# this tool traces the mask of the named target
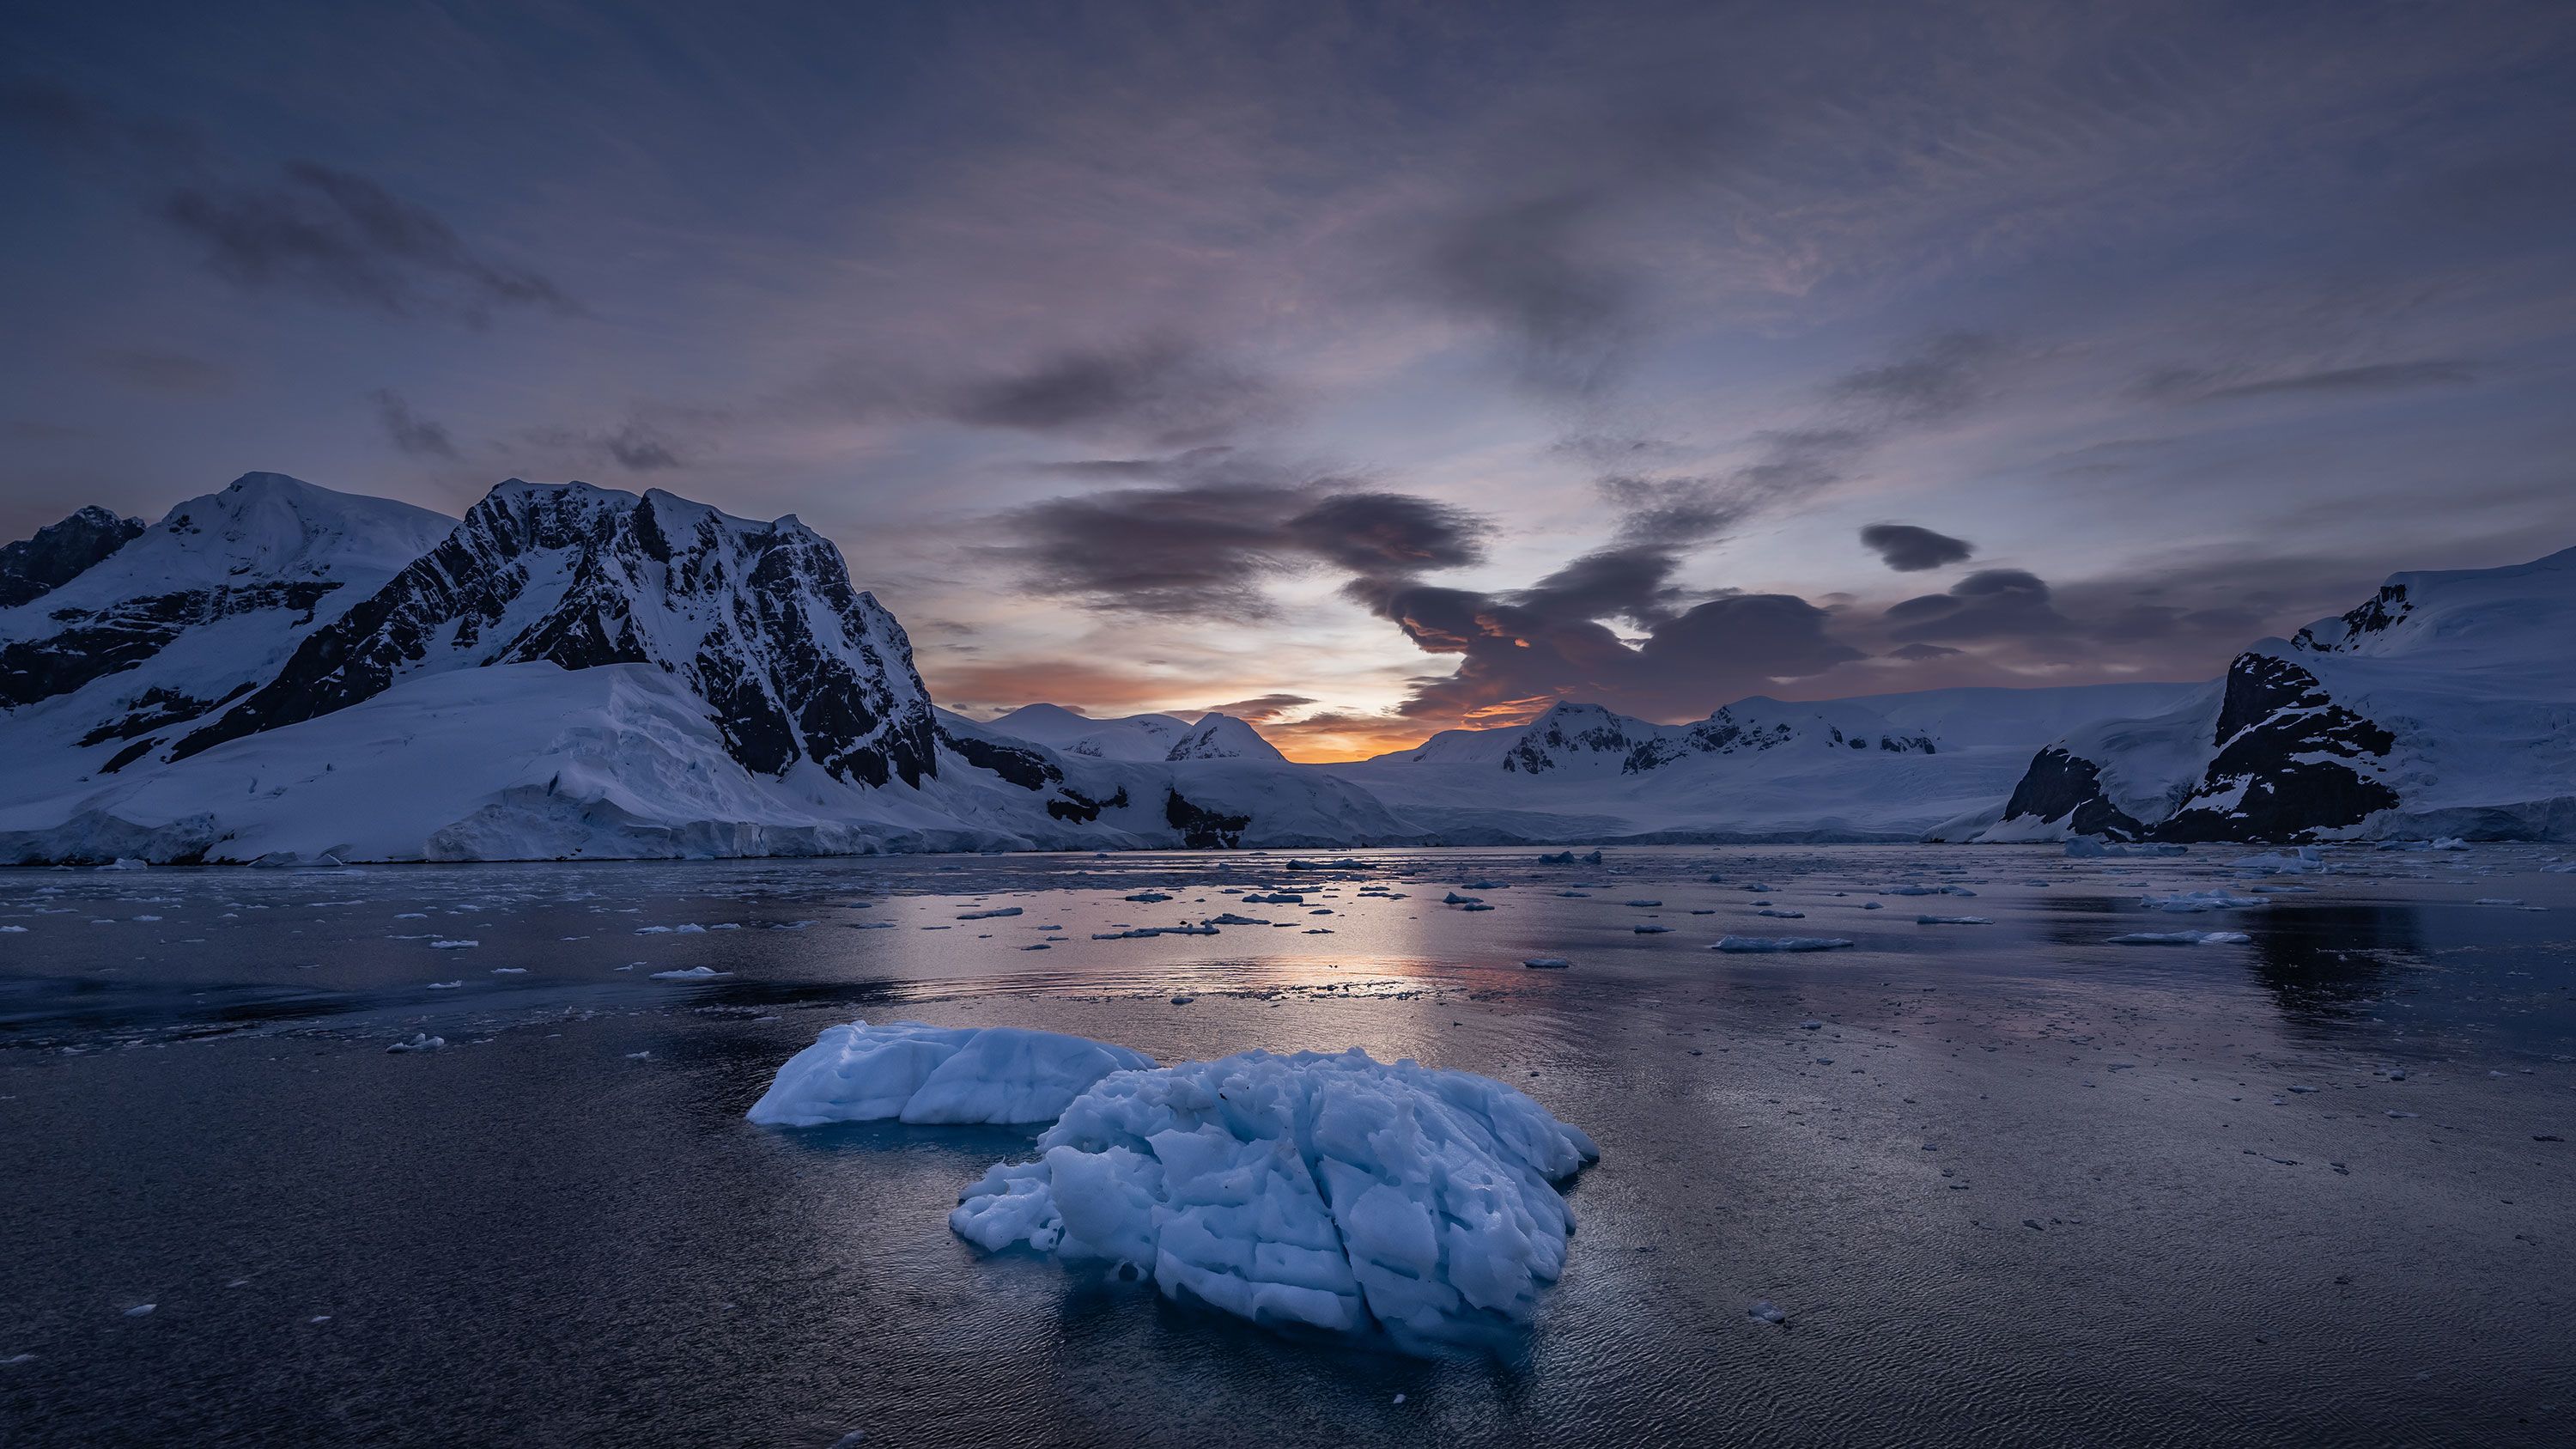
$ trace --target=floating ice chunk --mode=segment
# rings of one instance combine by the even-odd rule
[[[1660,900],[1648,899],[1632,899],[1622,903],[1626,906],[1636,908],[1658,908],[1663,904]]]
[[[2108,938],[2111,944],[2145,945],[2245,944],[2251,939],[2246,933],[2226,931],[2197,931],[2186,930],[2171,932],[2134,932]]]
[[[1522,964],[1528,969],[1558,969],[1569,968],[1572,963],[1568,958],[1545,956],[1525,959]],[[1570,862],[1571,856],[1569,851],[1567,858]]]
[[[2496,898],[2477,898],[2472,904],[2482,906],[2517,907],[2523,906],[2525,902],[2520,899]]]
[[[460,989],[463,984],[462,979],[453,981],[429,983],[426,989],[439,990],[447,990]]]
[[[1160,903],[1173,899],[1169,894],[1153,891],[1145,891],[1124,896],[1125,901],[1139,903]]]
[[[1761,917],[1789,919],[1805,919],[1804,911],[1769,908],[1755,910],[1754,914]]]
[[[1949,925],[1992,924],[1992,919],[1972,916],[1957,916],[1924,914],[1917,917],[1917,925]]]
[[[1656,934],[1669,933],[1672,928],[1661,924],[1639,924],[1631,927],[1634,934]]]
[[[1016,917],[1023,915],[1023,908],[1014,906],[964,912],[957,914],[955,920],[963,921]]]
[[[1729,934],[1713,944],[1709,949],[1732,953],[1808,952],[1847,948],[1855,943],[1845,938],[1811,937],[1754,937]]]
[[[734,973],[714,969],[703,965],[688,968],[668,970],[650,973],[651,979],[680,980],[703,980],[729,976]]]
[[[829,1028],[781,1067],[771,1087],[746,1115],[755,1123],[783,1126],[810,1126],[833,1122],[893,1119],[919,1124],[1023,1124],[1053,1122],[1076,1096],[1111,1072],[1153,1068],[1153,1059],[1123,1047],[1058,1033],[1011,1028],[942,1028],[909,1021],[873,1026],[862,1021]]]
[[[1748,1317],[1759,1322],[1775,1325],[1785,1323],[1787,1315],[1769,1300],[1765,1299],[1757,1302],[1748,1312]]]
[[[2271,904],[2265,897],[2254,895],[2236,895],[2223,890],[2212,889],[2161,896],[2150,895],[2139,901],[2142,908],[2175,913],[2193,913],[2217,910],[2261,907]]]
[[[22,925],[12,924],[0,925],[0,933],[8,933],[12,934],[27,933],[29,928]]]
[[[480,941],[473,939],[434,939],[429,944],[432,949],[461,949],[477,947]]]
[[[1530,1320],[1540,1292],[1562,1274],[1573,1216],[1554,1186],[1599,1156],[1591,1140],[1515,1089],[1483,1076],[1375,1061],[1355,1048],[1338,1055],[1246,1053],[1219,1060],[1109,1076],[1081,1095],[1037,1142],[1039,1161],[999,1164],[966,1192],[949,1220],[955,1233],[992,1252],[1020,1243],[1066,1259],[1132,1263],[1171,1298],[1199,1301],[1260,1324],[1388,1334],[1401,1347],[1476,1341]]]
[[[2231,869],[2241,872],[2277,875],[2287,874],[2324,873],[2329,869],[2317,846],[2303,846],[2291,851],[2273,852],[2244,857],[2231,862]]]
[[[391,1044],[385,1049],[389,1053],[406,1053],[439,1050],[447,1045],[443,1037],[434,1037],[417,1031],[410,1039]]]

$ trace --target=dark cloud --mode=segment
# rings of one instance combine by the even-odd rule
[[[137,389],[174,394],[205,396],[225,392],[232,386],[232,371],[220,364],[187,354],[147,350],[110,350],[93,355],[92,361],[100,370]]]
[[[1946,595],[1923,596],[1890,607],[1885,616],[1900,625],[1893,637],[1903,641],[1970,641],[2012,637],[2054,636],[2075,632],[2077,625],[2056,608],[2050,586],[2035,575],[2019,569],[1988,569],[1971,573],[1953,585]]]
[[[207,264],[220,276],[246,289],[289,291],[335,303],[371,308],[396,316],[433,312],[479,323],[499,308],[526,308],[566,314],[578,309],[553,282],[534,272],[497,263],[477,253],[438,216],[356,173],[309,161],[293,161],[282,169],[282,184],[267,186],[196,184],[175,189],[161,204],[162,219],[199,247]]]
[[[1122,432],[1142,435],[1160,446],[1172,447],[1219,438],[1273,412],[1278,401],[1269,382],[1190,343],[1170,337],[1151,337],[1121,347],[1058,352],[1019,370],[972,379],[937,389],[933,410],[961,424],[1045,433]]]
[[[1299,707],[1316,703],[1311,697],[1286,693],[1270,693],[1243,700],[1208,706],[1194,713],[1201,715],[1215,713],[1228,715],[1256,725],[1266,725],[1279,722],[1284,715]]]
[[[669,441],[644,424],[629,423],[601,438],[601,445],[615,462],[630,471],[640,472],[660,470],[679,466],[682,460]]]
[[[1863,546],[1877,553],[1889,568],[1901,572],[1925,571],[1964,561],[1973,556],[1974,548],[1969,542],[1912,524],[1879,523],[1863,527],[1858,535]]]
[[[1908,662],[1926,662],[1937,659],[1961,656],[1965,651],[1952,647],[1918,642],[1903,645],[1889,651],[1886,657]]]
[[[1730,594],[1706,600],[1658,621],[1633,647],[1600,622],[1568,612],[1566,591],[1499,596],[1433,586],[1383,583],[1366,602],[1426,652],[1462,656],[1453,674],[1419,679],[1397,714],[1438,724],[1505,723],[1532,715],[1561,698],[1597,702],[1623,712],[1664,719],[1705,714],[1719,705],[1862,657],[1861,652],[1830,637],[1828,613],[1790,595]]]
[[[1302,483],[1198,483],[1172,487],[1121,489],[1048,500],[1003,516],[1002,525],[1017,541],[984,550],[1018,569],[1026,587],[1102,610],[1257,618],[1272,612],[1264,587],[1274,578],[1322,567],[1399,577],[1480,560],[1485,523],[1462,509],[1418,497],[1360,489],[1330,478]]]
[[[2418,388],[2463,385],[2476,381],[2475,368],[2467,362],[2448,359],[2421,359],[2312,370],[2267,376],[2247,376],[2243,371],[2181,367],[2162,369],[2141,378],[2131,389],[2141,398],[2178,405],[2288,394],[2361,395]]]
[[[443,424],[417,416],[403,397],[392,389],[379,389],[370,396],[376,404],[378,420],[388,439],[398,451],[407,455],[456,459],[461,455],[449,431]]]
[[[1614,474],[1598,479],[1596,485],[1603,498],[1621,511],[1616,533],[1624,543],[1653,545],[1677,550],[1718,537],[1759,507],[1761,490],[1744,487],[1743,480],[1693,475],[1658,477]]]

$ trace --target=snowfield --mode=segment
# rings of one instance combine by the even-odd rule
[[[1590,1139],[1514,1089],[1479,1075],[1378,1062],[1356,1049],[1336,1055],[1252,1053],[1102,1078],[1038,1139],[1036,1161],[998,1165],[967,1191],[949,1219],[956,1233],[990,1252],[1021,1245],[1068,1260],[1132,1265],[1172,1298],[1196,1301],[1263,1325],[1385,1336],[1404,1348],[1478,1341],[1531,1320],[1540,1293],[1563,1274],[1573,1214],[1554,1186],[1600,1155]]]

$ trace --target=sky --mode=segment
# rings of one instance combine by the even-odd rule
[[[1758,693],[1799,700],[1943,687],[2212,678],[2244,645],[2355,605],[2396,569],[2495,567],[2576,544],[2576,6],[2561,3],[1353,4],[107,4],[9,8],[0,55],[1,538],[92,503],[149,518],[254,469],[460,513],[504,477],[655,489],[819,529],[906,626],[935,699],[976,716],[1042,699],[1094,714],[1238,712],[1298,759],[1352,758],[1579,699],[1670,722]]]

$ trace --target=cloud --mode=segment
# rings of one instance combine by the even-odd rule
[[[1908,662],[1926,662],[1937,659],[1962,656],[1966,651],[1952,647],[1918,642],[1902,645],[1888,652],[1887,657]]]
[[[1934,422],[1957,416],[1989,399],[1995,367],[2008,356],[2004,342],[1989,334],[1955,330],[1930,337],[1908,356],[1877,366],[1855,370],[1836,379],[1827,390],[1834,399],[1876,415],[1881,425]]]
[[[378,421],[396,450],[406,455],[458,459],[460,454],[448,430],[443,424],[417,416],[403,397],[392,389],[379,389],[370,395],[377,406]]]
[[[570,315],[579,309],[553,282],[538,273],[493,262],[472,249],[438,216],[360,174],[301,159],[284,165],[281,185],[249,186],[202,183],[179,187],[164,199],[159,210],[164,221],[197,246],[214,273],[246,289],[296,292],[319,300],[374,309],[392,315],[441,314],[479,325],[497,308],[525,308]]]
[[[1270,693],[1243,700],[1207,706],[1196,713],[1222,713],[1259,726],[1278,723],[1285,714],[1299,707],[1315,703],[1314,698],[1288,693]]]
[[[2476,369],[2467,362],[2450,359],[2418,359],[2249,377],[2241,369],[2165,368],[2144,376],[2131,389],[2147,400],[2179,405],[2289,394],[2364,395],[2417,388],[2465,385],[2476,381]]]
[[[1561,698],[1598,702],[1620,711],[1661,719],[1703,715],[1723,703],[1863,657],[1860,651],[1829,637],[1827,612],[1791,595],[1726,593],[1664,617],[1633,647],[1601,623],[1576,613],[1593,602],[1570,603],[1577,591],[1561,588],[1503,597],[1429,585],[1383,583],[1368,603],[1426,652],[1462,656],[1454,674],[1418,679],[1396,714],[1435,725],[1502,724],[1527,719]]]
[[[1462,508],[1412,496],[1355,488],[1345,480],[1328,478],[1302,483],[1198,483],[1172,487],[1120,489],[1044,501],[1005,515],[999,523],[1016,541],[983,550],[1015,567],[1025,588],[1110,611],[1180,615],[1205,613],[1240,619],[1261,618],[1272,611],[1264,586],[1273,579],[1323,566],[1398,577],[1480,561],[1486,524]]]
[[[674,435],[663,419],[676,418],[684,425],[692,421],[702,424],[720,423],[723,415],[691,409],[654,409],[606,430],[553,427],[530,429],[519,435],[528,444],[560,455],[558,462],[572,464],[609,463],[634,474],[684,467],[695,461],[699,447]]]
[[[2001,638],[2063,635],[2076,631],[2076,624],[2056,608],[2050,586],[2035,575],[2020,569],[1989,569],[1970,573],[1943,595],[1920,596],[1889,607],[1884,616],[1899,625],[1893,636],[1902,641],[1969,641]]]
[[[1418,284],[1434,307],[1493,329],[1504,341],[1520,381],[1539,392],[1578,397],[1599,393],[1618,374],[1626,346],[1647,328],[1641,303],[1650,290],[1650,270],[1624,241],[1628,223],[1643,209],[1668,201],[1689,181],[1712,173],[1722,157],[1726,123],[1691,86],[1639,101],[1623,95],[1531,117],[1527,128],[1504,140],[1490,171],[1473,175],[1429,221],[1418,249]]]
[[[1022,369],[965,380],[941,388],[933,410],[960,424],[1043,433],[1113,431],[1140,433],[1158,446],[1177,447],[1222,437],[1275,411],[1277,400],[1269,382],[1180,338],[1150,337],[1120,347],[1070,350],[1052,354]]]
[[[1864,526],[1859,533],[1861,544],[1877,553],[1890,569],[1901,572],[1926,571],[1972,558],[1975,549],[1969,542],[1914,525],[1881,523]]]
[[[220,364],[186,354],[146,350],[112,350],[94,354],[91,362],[104,372],[137,389],[182,395],[209,396],[230,390],[233,379],[231,371]]]

